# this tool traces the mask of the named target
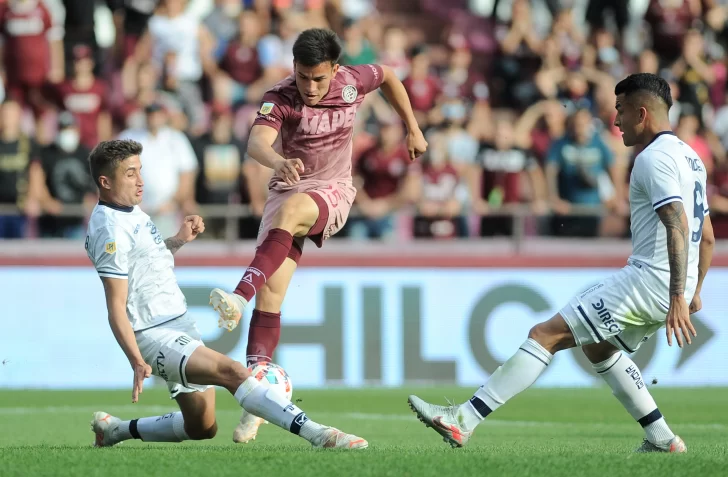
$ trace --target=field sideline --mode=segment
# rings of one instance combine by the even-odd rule
[[[390,475],[395,476],[456,475],[531,476],[639,475],[644,476],[726,475],[728,467],[728,388],[652,388],[660,408],[675,431],[685,439],[689,452],[685,455],[636,455],[631,452],[641,443],[642,431],[606,389],[532,389],[515,398],[478,429],[468,448],[451,450],[434,431],[425,428],[408,409],[405,399],[411,391],[426,399],[444,403],[446,397],[460,402],[470,396],[473,389],[443,388],[294,391],[294,397],[313,419],[367,437],[371,448],[357,452],[312,451],[308,443],[269,424],[263,426],[256,442],[246,445],[233,445],[231,436],[240,412],[232,397],[218,390],[218,436],[212,441],[177,444],[158,444],[130,441],[111,449],[93,449],[89,424],[93,410],[104,410],[123,418],[162,414],[176,409],[163,388],[152,388],[141,394],[139,404],[130,404],[130,391],[0,391],[0,476],[161,476],[165,475],[254,476]]]

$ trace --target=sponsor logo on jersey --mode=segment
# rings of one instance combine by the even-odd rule
[[[266,102],[262,104],[259,114],[266,115],[270,114],[275,104],[271,102]]]
[[[109,239],[105,241],[105,248],[104,246],[105,253],[110,254],[114,254],[116,251],[116,244],[114,239]]]
[[[342,110],[336,110],[332,111],[328,110],[316,115],[302,117],[296,132],[308,135],[322,135],[331,133],[343,128],[349,128],[353,126],[356,113],[356,106],[350,106]]]
[[[610,312],[606,308],[606,307],[602,298],[596,303],[592,303],[592,307],[596,310],[598,315],[604,326],[608,328],[609,332],[613,333],[617,333],[621,330],[618,325],[614,320]]]
[[[358,96],[358,92],[356,87],[352,85],[348,85],[343,88],[342,93],[342,99],[347,103],[352,103],[356,100]]]

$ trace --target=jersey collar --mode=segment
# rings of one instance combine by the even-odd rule
[[[131,206],[122,206],[110,203],[100,200],[99,199],[98,205],[99,205],[111,208],[115,210],[122,211],[122,212],[131,213],[135,207]]]
[[[667,130],[669,131],[663,131],[656,134],[653,138],[645,147],[646,148],[650,146],[653,143],[660,137],[666,135],[676,136],[676,134],[672,131]]]

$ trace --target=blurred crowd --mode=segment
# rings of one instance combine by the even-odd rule
[[[85,234],[85,217],[69,217],[63,212],[83,204],[87,214],[98,198],[85,159],[97,141],[118,137],[134,138],[144,145],[145,208],[165,234],[175,233],[181,217],[213,205],[248,208],[250,215],[235,221],[236,238],[255,238],[271,172],[245,156],[247,136],[264,91],[293,72],[291,47],[300,30],[327,26],[341,35],[344,65],[378,63],[390,66],[404,83],[430,146],[422,160],[411,164],[403,142],[405,131],[381,93],[369,94],[357,116],[352,167],[358,192],[355,209],[340,236],[359,239],[387,239],[509,236],[519,234],[570,237],[629,237],[628,183],[631,164],[639,150],[624,147],[614,123],[614,83],[633,72],[655,72],[670,81],[675,103],[670,116],[675,132],[701,156],[709,175],[708,199],[717,237],[728,238],[728,0],[105,0],[0,0],[1,77],[0,136],[0,238],[49,237],[78,238]],[[224,218],[206,218],[208,237],[219,238],[230,232]]]

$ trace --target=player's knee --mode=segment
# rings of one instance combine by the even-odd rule
[[[251,375],[249,370],[241,363],[232,359],[228,359],[219,365],[218,372],[221,381],[228,389],[235,388],[244,381]]]
[[[535,341],[552,354],[562,350],[572,348],[576,344],[572,333],[562,318],[559,315],[545,322],[540,323],[531,328],[527,337]]]
[[[279,310],[282,304],[284,297],[284,292],[279,292],[273,289],[266,283],[258,292],[256,296],[256,308],[264,311]]]
[[[214,438],[216,436],[218,428],[216,421],[210,426],[190,426],[188,429],[186,426],[185,431],[191,440],[205,440]]]

